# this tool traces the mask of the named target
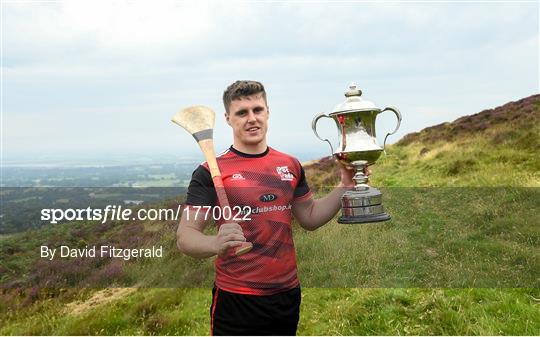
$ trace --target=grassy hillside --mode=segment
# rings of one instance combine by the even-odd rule
[[[438,125],[407,136],[387,149],[388,154],[372,167],[371,183],[382,189],[385,206],[393,217],[390,222],[367,225],[340,225],[333,221],[315,232],[305,232],[295,225],[294,237],[298,255],[299,275],[304,288],[299,335],[388,335],[409,334],[432,335],[537,335],[540,330],[540,224],[538,220],[540,159],[536,153],[539,143],[540,96],[537,95],[449,123]],[[213,272],[211,259],[199,261],[183,256],[176,251],[174,236],[175,224],[170,222],[109,222],[100,226],[90,222],[66,224],[0,237],[0,334],[107,335],[121,334],[204,335],[209,333],[210,286]],[[39,261],[35,249],[41,244],[93,245],[102,242],[129,245],[164,245],[164,257],[157,263],[136,263],[113,260],[60,260],[52,264]],[[337,182],[336,167],[332,160],[324,159],[306,166],[307,179],[318,195]],[[177,207],[179,199],[164,202],[154,207]],[[70,287],[50,287],[68,282]],[[103,288],[86,288],[89,283]]]

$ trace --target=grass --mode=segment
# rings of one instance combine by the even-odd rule
[[[317,289],[305,291],[303,301],[308,303],[302,306],[304,315],[298,333],[309,335],[472,335],[499,335],[509,334],[528,335],[535,334],[539,327],[540,317],[537,298],[538,290],[520,289],[406,289]]]
[[[42,300],[25,309],[27,314],[9,315],[3,315],[6,320],[0,329],[2,335],[24,334],[37,335],[113,335],[117,334],[126,335],[146,335],[165,334],[177,335],[190,334],[195,335],[208,333],[207,308],[210,304],[206,291],[202,289],[138,289],[128,295],[114,301],[89,307],[84,311],[68,312],[69,303],[62,303],[58,301]],[[84,292],[79,300],[82,304],[88,294]]]
[[[338,288],[334,289],[303,289],[301,315],[298,333],[302,335],[509,335],[535,335],[540,328],[539,289],[417,289],[413,288],[381,289]],[[139,289],[116,301],[90,307],[81,312],[66,312],[67,304],[51,300],[38,301],[18,314],[4,315],[0,334],[6,335],[208,335],[209,329],[210,289],[157,289]],[[88,300],[89,294],[82,292],[79,301]]]
[[[535,210],[539,209],[540,199],[536,189],[472,188],[391,188],[383,190],[385,204],[393,219],[387,223],[360,225],[339,225],[334,220],[316,232],[310,233],[302,231],[295,231],[299,270],[304,285],[313,287],[540,287],[540,255],[538,249],[540,238]],[[508,203],[509,198],[514,198],[516,202]]]
[[[454,142],[413,143],[406,146],[391,145],[388,151],[388,156],[383,156],[372,168],[372,173],[371,181],[374,186],[422,186],[441,187],[445,186],[458,187],[503,187],[510,186],[533,187],[540,187],[540,161],[536,153],[540,142],[540,123],[536,123],[522,133],[509,133],[504,127],[498,126],[488,132],[474,134]],[[506,140],[501,143],[495,143],[493,139],[501,136]]]
[[[537,335],[540,330],[540,236],[538,214],[539,205],[540,161],[538,155],[540,126],[538,122],[517,125],[519,120],[514,120],[454,138],[450,126],[444,125],[445,138],[438,137],[437,129],[420,132],[421,137],[388,147],[388,156],[382,158],[372,167],[371,184],[381,188],[385,206],[393,218],[387,223],[364,225],[339,225],[334,221],[313,233],[294,228],[300,276],[303,287],[301,317],[298,333],[304,335]],[[109,223],[101,227],[91,223],[63,224],[7,236],[0,236],[0,284],[15,276],[24,278],[35,263],[34,247],[40,243],[91,243],[101,239],[127,245],[132,241],[163,245],[165,256],[157,263],[146,262],[122,265],[121,274],[102,280],[103,285],[138,285],[135,290],[118,295],[122,288],[109,287],[110,294],[104,295],[102,288],[36,288],[2,289],[0,296],[0,335],[205,335],[209,333],[210,288],[213,275],[212,261],[187,258],[176,252],[174,238],[175,224],[146,222],[142,223]],[[326,161],[305,168],[311,186],[321,195],[326,186],[333,186],[337,180],[335,163]],[[81,269],[83,280],[108,268],[106,264]]]

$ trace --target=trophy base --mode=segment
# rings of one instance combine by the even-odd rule
[[[390,215],[386,213],[382,204],[382,196],[380,191],[376,188],[371,187],[367,185],[357,187],[359,189],[348,191],[342,196],[342,214],[338,221],[341,224],[360,224],[387,221],[391,219]]]
[[[391,219],[391,216],[387,213],[384,213],[375,215],[358,216],[354,216],[350,217],[346,216],[342,216],[338,218],[338,223],[343,224],[354,224],[371,223],[387,221]]]

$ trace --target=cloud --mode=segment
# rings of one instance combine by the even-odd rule
[[[197,59],[217,59],[296,55],[347,55],[360,53],[370,56],[394,52],[428,51],[438,46],[449,50],[491,43],[509,42],[517,35],[532,34],[535,22],[531,4],[458,4],[340,3],[295,3],[291,4],[233,1],[226,2],[164,1],[155,2],[145,1],[76,1],[47,4],[24,3],[5,5],[5,43],[8,56],[17,55],[12,61],[30,60],[30,54],[34,55],[34,62],[43,61],[48,64],[58,58],[61,64],[80,61],[88,62],[113,61],[118,63],[151,60],[160,60],[166,64]]]
[[[161,1],[157,2],[141,1],[132,2],[120,1],[67,1],[59,3],[45,4],[25,3],[7,5],[5,10],[6,22],[6,44],[13,44],[16,52],[23,54],[33,50],[45,51],[45,57],[56,57],[67,50],[89,53],[85,57],[108,57],[151,54],[155,51],[173,47],[180,48],[194,44],[212,27],[212,13],[210,4],[203,2],[191,2]]]
[[[270,104],[273,110],[271,136],[278,145],[311,144],[310,120],[315,113],[329,110],[343,99],[343,92],[349,81],[357,81],[367,98],[380,106],[395,105],[404,111],[404,124],[398,135],[523,97],[538,92],[538,5],[534,3],[439,3],[293,2],[289,3],[230,1],[67,1],[50,3],[23,2],[3,4],[4,121],[10,131],[2,135],[10,151],[24,151],[31,146],[60,150],[66,145],[106,148],[117,139],[129,139],[131,144],[159,147],[160,142],[172,143],[177,136],[176,130],[168,126],[168,118],[181,106],[204,103],[221,112],[221,91],[235,79],[260,79],[269,90]],[[83,114],[103,123],[105,115],[110,126],[102,128],[102,136],[95,140],[89,132],[77,132],[78,120],[74,117]],[[50,130],[49,137],[37,137],[35,127],[26,126],[23,119],[36,116],[41,122],[42,130]],[[228,128],[218,125],[216,133],[222,143],[230,139]],[[388,119],[381,128],[391,127],[392,120]],[[129,127],[124,126],[130,116],[134,116]],[[293,124],[296,130],[282,132]],[[149,135],[146,139],[139,137],[141,131]],[[97,128],[99,123],[87,122]]]

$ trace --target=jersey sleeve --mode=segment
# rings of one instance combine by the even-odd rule
[[[304,170],[300,163],[298,161],[298,164],[300,168],[300,178],[296,187],[294,191],[294,197],[295,199],[307,197],[311,196],[311,192],[306,179]]]
[[[191,181],[188,188],[186,204],[194,206],[214,206],[217,198],[214,185],[209,171],[200,164],[199,167],[193,172]]]

